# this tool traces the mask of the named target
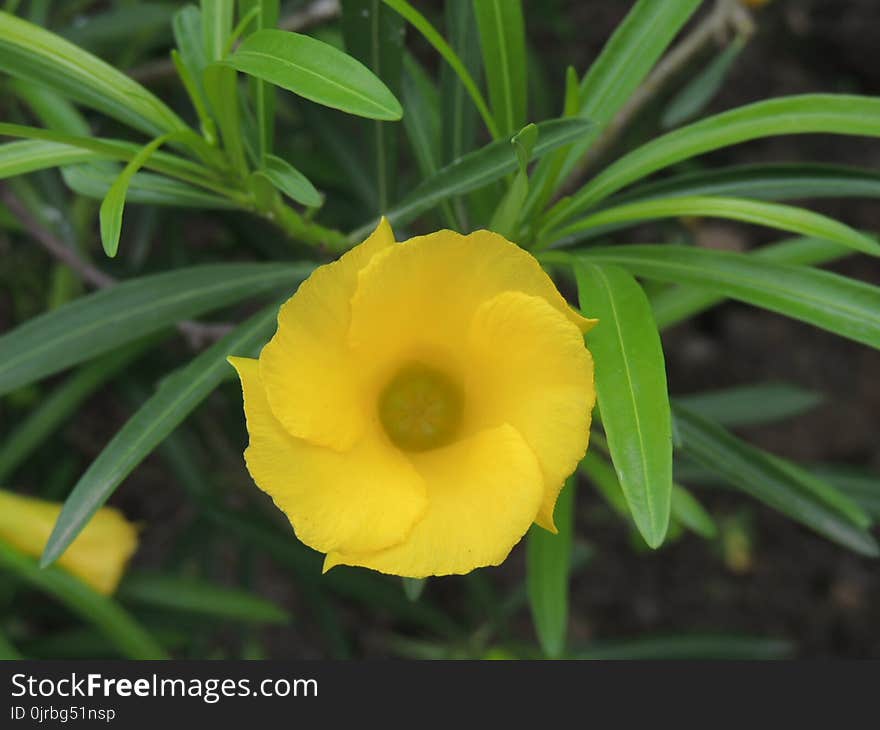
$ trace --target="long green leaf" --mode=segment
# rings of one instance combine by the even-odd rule
[[[38,140],[23,140],[0,145],[0,180],[28,173],[33,171],[95,160],[107,159],[107,156],[83,148],[57,142]]]
[[[228,198],[219,196],[179,180],[141,171],[135,174],[129,183],[126,199],[132,203],[203,209],[231,209],[240,208],[241,204]],[[103,201],[118,176],[121,168],[114,165],[81,164],[62,168],[61,173],[65,183],[69,188],[80,195]]]
[[[202,580],[188,577],[147,573],[128,573],[120,585],[117,595],[121,602],[191,614],[210,618],[229,619],[260,624],[285,624],[290,618],[287,612],[275,604],[261,597],[239,589],[222,586]]]
[[[661,118],[661,125],[665,128],[672,128],[697,116],[711,101],[722,86],[736,59],[744,47],[746,39],[742,36],[735,39],[710,62],[708,66],[693,78],[674,96],[665,109]]]
[[[569,582],[573,541],[576,482],[570,478],[560,493],[554,513],[554,520],[558,530],[556,536],[537,526],[532,526],[527,539],[527,588],[533,621],[544,654],[550,658],[559,658],[565,650],[569,607]]]
[[[775,164],[749,164],[690,172],[638,186],[609,198],[608,205],[652,198],[678,196],[718,196],[776,200],[816,198],[855,197],[880,198],[880,172],[863,168],[811,163],[779,163]]]
[[[19,423],[0,446],[0,483],[6,482],[10,474],[36,450],[55,429],[70,417],[82,402],[98,388],[141,354],[146,343],[134,343],[130,346],[113,351],[103,358],[83,367],[41,401],[38,407]]]
[[[700,0],[676,0],[672,2],[658,2],[654,0],[638,0],[606,44],[582,81],[579,96],[581,104],[578,114],[581,118],[591,120],[598,126],[568,149],[561,164],[554,164],[556,160],[549,160],[538,166],[534,176],[532,189],[543,204],[589,149],[602,129],[613,119],[643,81],[663,53],[700,4]]]
[[[440,75],[441,123],[441,149],[440,162],[449,164],[474,149],[476,137],[478,116],[477,108],[468,100],[469,91],[451,64],[443,64]],[[452,49],[470,78],[479,81],[482,73],[481,53],[472,2],[465,1],[445,3],[445,35]]]
[[[4,12],[0,12],[0,70],[29,82],[46,85],[62,95],[68,97],[154,136],[162,133],[186,129],[186,125],[174,112],[144,87],[103,61],[50,31]]]
[[[738,253],[716,251],[676,245],[628,245],[587,249],[577,257],[585,261],[622,266],[637,276],[675,283],[685,283],[785,315],[876,348],[880,348],[880,288],[835,274],[806,267],[780,264]]]
[[[838,494],[834,500],[827,499],[827,484],[821,492],[815,489],[815,484],[803,481],[801,470],[738,439],[718,425],[704,419],[678,405],[675,409],[676,428],[681,437],[684,452],[696,462],[722,477],[727,483],[810,528],[831,540],[862,554],[872,556],[880,555],[880,548],[864,527],[864,518],[860,516],[861,526],[853,523],[853,504],[848,502],[846,511],[840,510],[840,502],[846,498]]]
[[[831,464],[819,464],[810,467],[810,471],[829,483],[856,503],[876,521],[880,521],[880,475],[856,469],[851,466],[839,466]]]
[[[600,642],[583,651],[576,653],[573,658],[584,660],[680,660],[684,659],[719,660],[769,660],[790,658],[794,652],[793,644],[788,640],[737,635],[710,635],[697,634],[691,635],[640,638],[615,641]]]
[[[657,324],[661,329],[668,327],[724,301],[724,297],[704,288],[685,285],[668,287],[651,295],[651,302]],[[748,254],[755,259],[787,264],[810,266],[819,265],[840,259],[852,254],[853,250],[819,239],[801,238],[788,240],[762,247]]]
[[[811,94],[762,101],[710,117],[662,136],[625,155],[596,176],[573,196],[559,204],[552,212],[546,223],[546,228],[551,228],[594,205],[623,187],[658,170],[676,163],[713,150],[760,138],[781,135],[811,133],[826,133],[875,137],[880,135],[880,99],[853,95]]]
[[[202,353],[188,364],[163,380],[156,392],[129,420],[92,463],[74,487],[67,499],[43,554],[42,564],[47,565],[57,559],[73,541],[95,513],[131,471],[201,403],[230,373],[226,357],[232,354],[249,354],[269,338],[275,321],[278,306],[272,306],[256,315]]]
[[[404,22],[402,17],[378,0],[342,0],[342,26],[347,51],[366,66],[396,95],[400,95],[403,58]],[[398,146],[398,126],[377,120],[370,123],[371,128],[367,140],[367,152],[374,174],[378,203],[378,213],[383,213],[397,196],[396,189]]]
[[[264,162],[273,149],[275,125],[276,91],[275,87],[258,79],[253,79],[251,84],[256,111],[258,132],[260,160]],[[240,4],[240,10],[243,17],[255,7],[257,12],[255,17],[253,31],[275,28],[278,24],[280,9],[280,0],[243,0]]]
[[[271,155],[266,155],[264,159],[265,166],[260,170],[272,183],[276,187],[292,199],[308,207],[316,207],[322,205],[323,197],[306,177],[289,163],[281,158]]]
[[[223,62],[237,70],[281,87],[317,103],[349,113],[374,119],[399,120],[404,112],[391,91],[364,65],[330,45],[305,35],[278,30],[266,29],[257,32],[246,38],[235,53]]]
[[[491,106],[498,130],[501,135],[512,135],[525,124],[527,109],[527,89],[525,30],[521,0],[473,0],[474,14],[477,22]]]
[[[35,560],[0,540],[0,567],[39,590],[54,598],[100,630],[125,657],[131,659],[166,659],[167,655],[162,647],[127,613],[112,599],[99,594],[87,585],[67,572],[55,567],[41,569]]]
[[[548,234],[545,243],[562,238],[572,236],[610,225],[625,224],[663,218],[691,216],[707,216],[741,221],[775,228],[800,235],[826,239],[874,256],[880,255],[880,243],[848,226],[828,217],[801,208],[779,204],[745,199],[704,196],[657,198],[624,204],[595,213]]]
[[[648,301],[641,288],[629,274],[613,266],[581,265],[575,270],[581,311],[601,321],[586,338],[595,360],[598,403],[612,458],[635,524],[650,547],[656,548],[662,543],[668,527],[672,486],[672,444],[670,411],[662,347]]]
[[[441,158],[440,113],[440,99],[437,89],[420,64],[412,56],[408,55],[404,57],[404,71],[402,83],[402,94],[405,111],[403,123],[420,172],[423,178],[434,174],[439,167]]]
[[[799,415],[816,407],[823,402],[823,395],[784,383],[763,383],[702,392],[686,396],[676,396],[675,401],[701,416],[724,426],[754,425],[777,421]]]
[[[499,133],[488,107],[473,78],[464,63],[450,46],[423,15],[406,0],[382,0],[386,4],[402,16],[421,33],[424,37],[440,54],[447,63],[453,69],[474,103],[493,139],[499,137]]]
[[[491,143],[481,149],[466,155],[458,161],[443,168],[414,189],[409,195],[387,212],[386,216],[392,224],[401,224],[409,222],[425,211],[454,196],[478,189],[517,170],[518,163],[515,151],[508,140],[502,139]],[[590,123],[580,120],[558,119],[543,122],[537,125],[538,137],[530,159],[537,159],[548,152],[577,138],[590,128]],[[362,240],[363,236],[373,229],[375,222],[371,222],[351,234],[351,240]]]
[[[232,30],[235,5],[235,0],[209,0],[201,3],[202,37],[202,43],[208,63],[220,60],[226,55],[226,51]]]
[[[101,241],[107,256],[114,257],[117,253],[122,224],[122,219],[126,196],[132,178],[162,144],[169,140],[170,135],[163,135],[143,147],[127,164],[111,186],[100,207],[99,216]]]
[[[189,317],[198,315],[273,290],[293,288],[313,267],[307,265],[253,264],[208,264],[135,279],[78,299],[60,308],[32,319],[0,337],[0,395],[84,361]]]

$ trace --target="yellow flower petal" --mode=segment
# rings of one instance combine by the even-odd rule
[[[357,290],[353,298],[350,343],[359,360],[377,370],[376,378],[386,378],[392,365],[427,352],[436,357],[453,358],[456,347],[464,340],[471,317],[481,303],[505,291],[514,290],[542,298],[586,332],[594,321],[583,318],[569,306],[532,255],[492,232],[478,231],[466,236],[445,230],[414,238],[378,253],[360,272]]]
[[[543,299],[516,292],[505,292],[483,303],[471,323],[468,348],[469,376],[466,398],[472,409],[469,415],[479,428],[507,422],[518,430],[536,455],[544,478],[545,492],[537,523],[554,532],[553,508],[564,481],[575,469],[587,449],[592,410],[595,400],[592,357],[585,347],[580,329]]]
[[[358,273],[375,254],[394,245],[394,235],[387,221],[383,217],[374,233],[362,244],[351,250],[335,262],[318,268],[299,288],[295,295],[281,307],[278,317],[278,330],[260,354],[260,373],[272,411],[290,435],[339,450],[348,449],[361,435],[366,415],[355,392],[358,373],[345,351],[350,318],[350,302],[356,286]]]
[[[338,564],[362,566],[386,573],[418,578],[433,575],[463,574],[479,567],[500,564],[528,529],[534,518],[543,497],[543,480],[534,455],[517,431],[508,424],[488,429],[450,446],[417,455],[413,461],[427,484],[428,506],[424,516],[414,527],[408,538],[400,545],[372,554],[335,551],[326,556],[325,571]]]
[[[264,390],[258,361],[246,358],[228,358],[241,378],[250,443],[245,453],[248,470],[258,486],[272,497],[278,507],[286,513],[297,535],[302,542],[319,551],[341,550],[356,552],[376,551],[402,542],[425,510],[425,487],[421,477],[405,457],[369,433],[348,452],[341,453],[294,438],[281,425],[271,412]]]
[[[56,563],[103,594],[114,593],[129,560],[137,546],[137,531],[116,508],[104,507],[97,512]],[[61,504],[0,490],[0,539],[26,554],[36,557],[41,555],[62,508]]]

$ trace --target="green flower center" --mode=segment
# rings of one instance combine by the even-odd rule
[[[425,451],[443,446],[453,441],[461,420],[463,408],[463,394],[461,389],[447,374],[420,363],[413,363],[400,370],[391,380],[381,393],[378,404],[379,418],[390,440],[401,449],[412,451]]]

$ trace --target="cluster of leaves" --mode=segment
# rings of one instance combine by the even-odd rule
[[[319,560],[259,510],[229,510],[191,449],[193,435],[183,423],[230,375],[226,355],[255,353],[271,334],[279,295],[288,295],[323,257],[360,241],[382,213],[399,232],[410,226],[494,229],[534,252],[549,271],[575,278],[582,310],[603,323],[587,336],[597,364],[598,424],[581,471],[650,548],[684,528],[710,540],[718,532],[712,517],[679,481],[719,483],[738,490],[853,551],[876,556],[879,550],[870,530],[879,509],[871,478],[810,469],[762,451],[729,432],[733,426],[800,413],[817,403],[813,395],[785,386],[764,386],[672,400],[668,396],[660,331],[730,298],[791,317],[875,348],[880,346],[880,289],[816,267],[855,253],[880,254],[875,237],[785,201],[811,196],[880,196],[880,174],[866,169],[811,164],[757,165],[679,172],[676,165],[714,150],[773,135],[815,133],[880,137],[880,100],[861,96],[809,95],[768,100],[683,125],[621,155],[566,197],[561,193],[701,3],[638,0],[583,77],[569,68],[557,116],[529,97],[531,67],[521,2],[480,0],[446,3],[443,33],[407,0],[343,0],[341,31],[318,38],[279,29],[279,0],[204,0],[200,7],[121,3],[57,34],[47,29],[44,3],[32,2],[30,20],[0,12],[0,65],[18,122],[0,122],[0,134],[21,139],[0,145],[0,174],[36,224],[54,232],[77,256],[88,257],[93,208],[76,209],[46,170],[57,167],[76,204],[95,199],[102,247],[126,280],[84,297],[68,285],[57,306],[0,336],[0,395],[21,399],[38,382],[74,367],[7,435],[0,450],[0,483],[34,462],[38,451],[99,387],[118,377],[137,410],[76,480],[46,550],[44,566],[59,556],[135,467],[157,448],[199,511],[197,537],[234,536],[244,551],[266,552],[294,575],[336,655],[351,651],[328,596],[337,595],[445,637],[442,647],[400,640],[399,652],[423,657],[485,650],[513,611],[529,601],[544,654],[571,655],[566,636],[570,575],[590,557],[573,535],[575,482],[569,483],[557,508],[558,538],[535,530],[527,540],[528,580],[522,591],[500,600],[481,574],[468,578],[470,596],[492,619],[469,633],[419,594],[424,586],[342,568],[320,578]],[[0,565],[82,614],[100,632],[27,647],[30,653],[107,652],[107,641],[125,656],[160,656],[187,636],[153,637],[113,600],[98,597],[55,568],[45,570],[3,545]],[[122,227],[126,203],[224,211],[230,229],[247,225],[251,263],[212,263],[184,249],[156,273],[144,271],[145,244],[160,221],[145,215],[134,233]],[[263,599],[178,573],[129,576],[118,597],[124,603],[231,619],[278,621],[286,616]],[[682,244],[612,245],[612,235],[646,221],[702,215],[752,223],[799,236],[747,253],[725,253]],[[274,301],[186,363],[177,358],[150,395],[130,372],[173,333],[174,324],[264,296]],[[129,75],[92,54],[107,37],[143,47],[170,28],[176,48],[170,54],[191,124]],[[683,642],[597,647],[584,656],[779,654],[784,645],[693,636]],[[699,115],[745,42],[739,38],[673,100],[662,120],[669,129]],[[441,70],[435,75],[402,43],[407,28],[440,55]],[[0,222],[14,232],[21,222],[7,212]],[[48,201],[62,212],[63,225],[47,213]],[[67,493],[66,472],[52,489]],[[119,136],[96,136],[98,124]]]

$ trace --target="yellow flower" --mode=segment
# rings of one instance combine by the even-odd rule
[[[137,531],[117,509],[106,507],[99,510],[56,563],[88,584],[100,593],[108,595],[114,592],[121,578],[129,559],[137,547]],[[23,553],[37,557],[41,555],[61,510],[62,504],[0,490],[0,539]]]
[[[553,510],[560,488],[586,451],[594,394],[592,361],[582,336],[594,324],[571,309],[532,255],[495,234],[483,230],[464,236],[446,230],[398,243],[384,218],[371,236],[334,263],[318,268],[279,312],[277,332],[256,359],[229,358],[241,377],[250,443],[244,457],[253,479],[286,514],[301,541],[326,554],[325,570],[341,563],[409,577],[463,573],[502,562],[534,521],[553,532]]]

